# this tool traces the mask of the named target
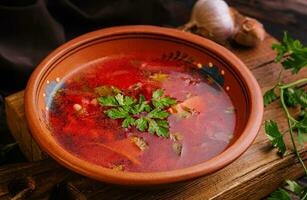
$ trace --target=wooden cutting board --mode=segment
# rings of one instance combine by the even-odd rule
[[[110,185],[104,184],[73,174],[61,184],[66,192],[73,191],[72,194],[78,193],[79,197],[87,199],[178,199],[237,199],[259,199],[267,195],[279,186],[284,179],[293,179],[303,175],[303,171],[297,160],[293,154],[289,153],[282,159],[278,157],[275,150],[271,148],[270,143],[264,133],[263,126],[252,146],[237,160],[223,169],[213,174],[193,180],[169,189],[150,191],[136,191],[114,187]],[[279,64],[274,63],[275,52],[271,48],[272,43],[278,42],[268,34],[266,38],[261,45],[256,48],[229,47],[249,68],[253,73],[264,92],[275,83],[281,68]],[[27,127],[24,114],[23,90],[6,98],[6,110],[8,123],[12,133],[18,142],[23,152],[30,161],[41,160],[47,157],[39,148],[31,136]],[[53,162],[49,166],[50,159],[24,165],[27,167],[20,167],[16,169],[8,168],[4,170],[0,170],[0,198],[2,191],[3,196],[8,195],[3,184],[6,184],[10,179],[7,174],[12,174],[25,173],[35,179],[40,179],[50,180],[48,174],[53,173],[55,177],[64,177],[58,174],[67,171]],[[281,129],[286,129],[286,120],[278,102],[276,102],[265,109],[264,116],[264,120],[269,119],[274,119],[280,124]],[[289,72],[284,72],[284,82],[292,81],[301,77],[307,77],[307,70],[303,70],[299,75],[293,75]],[[44,192],[48,195],[52,186],[64,179],[60,178],[53,178],[44,188]],[[307,162],[307,155],[306,148],[301,149],[303,159]],[[288,144],[290,144],[289,138],[286,138]]]

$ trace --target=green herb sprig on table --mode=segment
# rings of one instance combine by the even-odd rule
[[[114,96],[100,97],[99,96],[98,101],[102,106],[109,107],[110,109],[104,111],[107,116],[112,119],[123,119],[122,123],[122,127],[127,128],[134,126],[139,130],[143,132],[147,130],[150,134],[155,134],[162,137],[169,137],[169,125],[167,119],[170,115],[165,109],[177,103],[176,101],[168,96],[163,96],[165,92],[161,89],[157,89],[152,94],[151,103],[145,99],[144,95],[140,95],[138,100],[132,97],[123,95],[121,92]]]
[[[303,78],[290,83],[282,83],[282,72],[285,70],[291,70],[293,74],[297,74],[301,70],[307,67],[307,47],[305,47],[297,40],[292,39],[286,32],[280,44],[273,44],[272,47],[277,53],[276,62],[280,62],[284,68],[280,73],[277,84],[271,89],[264,94],[264,103],[265,107],[271,103],[279,99],[282,107],[286,115],[288,126],[287,130],[283,132],[280,131],[277,122],[271,120],[265,121],[265,133],[271,142],[273,147],[277,148],[278,152],[281,156],[285,155],[287,150],[284,138],[285,134],[289,134],[294,151],[295,154],[302,166],[306,176],[307,174],[307,169],[299,153],[295,140],[299,142],[302,146],[304,142],[307,142],[307,94],[305,90],[297,87],[307,84],[307,78]],[[300,196],[301,199],[307,199],[307,188],[302,187],[294,181],[287,180],[288,190]],[[286,190],[278,189],[277,191],[273,192],[268,199],[271,200],[289,200],[291,199]],[[292,115],[289,110],[290,107],[295,107],[300,110],[298,116]]]

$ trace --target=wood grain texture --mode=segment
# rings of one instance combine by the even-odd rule
[[[0,168],[0,200],[8,200],[19,195],[23,190],[29,189],[28,180],[31,180],[33,186],[30,191],[21,198],[19,199],[32,199],[45,196],[49,197],[52,190],[54,189],[55,183],[60,182],[67,178],[71,172],[63,168],[53,161],[49,160],[43,160],[45,161],[28,163],[18,164],[14,164],[6,166]]]
[[[106,198],[111,199],[159,199],[163,200],[172,199],[189,199],[193,200],[198,199],[259,199],[267,195],[279,186],[284,179],[292,179],[303,175],[303,171],[293,154],[288,154],[282,160],[277,156],[276,151],[271,148],[270,143],[265,135],[262,126],[256,139],[253,144],[241,157],[231,164],[223,169],[213,174],[180,184],[169,189],[163,189],[151,191],[136,191],[129,189],[125,189],[105,184],[74,174],[60,183],[53,192],[48,191],[53,199],[77,199],[102,199]],[[252,49],[233,47],[231,49],[236,55],[242,59],[251,70],[255,76],[264,92],[274,84],[281,69],[280,65],[273,62],[275,54],[270,47],[276,40],[268,35],[265,41],[259,47]],[[43,158],[33,154],[42,154],[38,149],[28,144],[30,134],[26,127],[23,110],[23,93],[18,93],[7,98],[6,101],[8,121],[15,137],[27,150],[33,153],[28,158],[32,159]],[[286,129],[286,122],[281,108],[277,101],[265,109],[264,115],[264,119],[274,119],[279,123],[282,130]],[[307,70],[303,70],[299,75],[292,76],[290,72],[284,72],[284,81],[292,81],[301,77],[307,77]],[[305,148],[301,150],[303,159],[307,162],[307,152]],[[6,176],[8,169],[4,170],[0,170],[0,180]],[[47,160],[39,161],[37,165],[46,165]],[[9,181],[5,179],[7,181],[0,182],[0,198],[1,196],[1,184],[5,184]],[[33,167],[32,174],[36,179],[35,168]],[[49,181],[56,185],[59,179]],[[49,177],[47,174],[41,173],[41,176]],[[55,168],[53,174],[58,174]],[[289,144],[289,138],[286,138],[287,143]],[[23,138],[27,138],[23,141],[19,141]],[[33,149],[39,151],[34,153]]]
[[[32,161],[36,160],[40,160],[46,158],[46,154],[42,152],[37,144],[32,137],[29,131],[28,130],[27,125],[25,120],[24,109],[24,92],[22,91],[7,97],[6,96],[5,103],[7,119],[7,123],[12,134],[14,138],[18,141],[19,145],[20,148],[28,160]]]

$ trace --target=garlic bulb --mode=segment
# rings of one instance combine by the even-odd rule
[[[222,42],[229,38],[233,36],[234,28],[234,21],[231,15],[228,5],[222,0],[198,0],[194,6],[193,9],[190,21],[185,25],[184,30],[189,31],[191,28],[196,27],[197,33],[208,38],[214,39],[215,41]]]
[[[255,46],[264,40],[265,35],[265,31],[262,24],[256,20],[251,18],[246,17],[242,15],[234,9],[229,7],[223,0],[198,0],[194,6],[192,12],[190,21],[181,28],[183,30],[192,32],[220,43],[224,43],[229,39],[233,39],[235,42],[244,46]]]

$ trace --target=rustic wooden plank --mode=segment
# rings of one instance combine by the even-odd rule
[[[23,96],[24,92],[23,91],[16,93],[16,95],[12,95],[6,98],[5,100],[5,104],[7,119],[11,120],[7,120],[9,128],[10,129],[13,136],[18,142],[20,147],[24,154],[28,159],[32,160],[32,153],[30,148],[29,147],[30,145],[29,140],[25,139],[27,138],[31,138],[29,133],[26,130],[26,134],[21,134],[25,131],[23,129],[25,124],[24,121],[25,120],[24,115],[23,100]]]
[[[44,196],[49,196],[51,191],[54,187],[54,183],[60,182],[69,176],[71,172],[58,165],[57,163],[51,160],[44,160],[44,161],[33,163],[35,162],[30,163],[14,164],[6,166],[0,168],[0,199],[4,200],[13,198],[21,194],[24,190],[30,189],[28,193],[24,194],[23,198],[19,199],[34,199],[41,198]],[[31,185],[28,184],[30,181]]]
[[[8,125],[13,136],[19,144],[19,146],[22,151],[27,158],[27,159],[31,161],[36,160],[40,160],[46,158],[46,154],[41,151],[39,147],[35,141],[31,136],[30,132],[28,130],[27,125],[25,120],[24,109],[24,92],[22,91],[13,95],[6,97],[5,102],[7,121]]]
[[[170,189],[151,191],[136,191],[124,189],[101,183],[76,175],[67,180],[58,187],[57,194],[53,193],[54,199],[60,199],[58,195],[79,195],[80,198],[95,199],[107,198],[118,199],[193,199],[258,199],[267,195],[281,183],[286,178],[296,178],[302,175],[303,171],[295,158],[292,154],[286,155],[284,159],[280,159],[277,155],[275,150],[271,151],[270,144],[265,135],[262,127],[256,139],[251,147],[237,160],[225,168],[213,174],[185,183],[181,184]],[[247,65],[252,71],[264,91],[274,84],[282,66],[273,62],[275,54],[270,48],[271,44],[277,41],[269,36],[263,44],[255,49],[249,49],[231,48]],[[12,120],[10,127],[15,128],[14,135],[18,135],[20,132],[19,128],[26,128],[19,125],[15,127],[15,121],[25,124],[23,110],[23,93],[6,98],[7,103],[8,121]],[[282,111],[277,101],[265,109],[264,119],[274,119],[281,124],[282,131],[286,128],[286,122]],[[307,77],[307,70],[303,70],[299,75],[292,76],[290,72],[284,73],[285,81],[290,81],[302,77]],[[302,149],[302,155],[305,161],[307,158],[307,154],[306,149]],[[27,130],[21,133],[30,135]],[[290,138],[285,138],[288,142]],[[0,172],[0,180],[2,178]],[[55,180],[54,184],[58,183]]]

